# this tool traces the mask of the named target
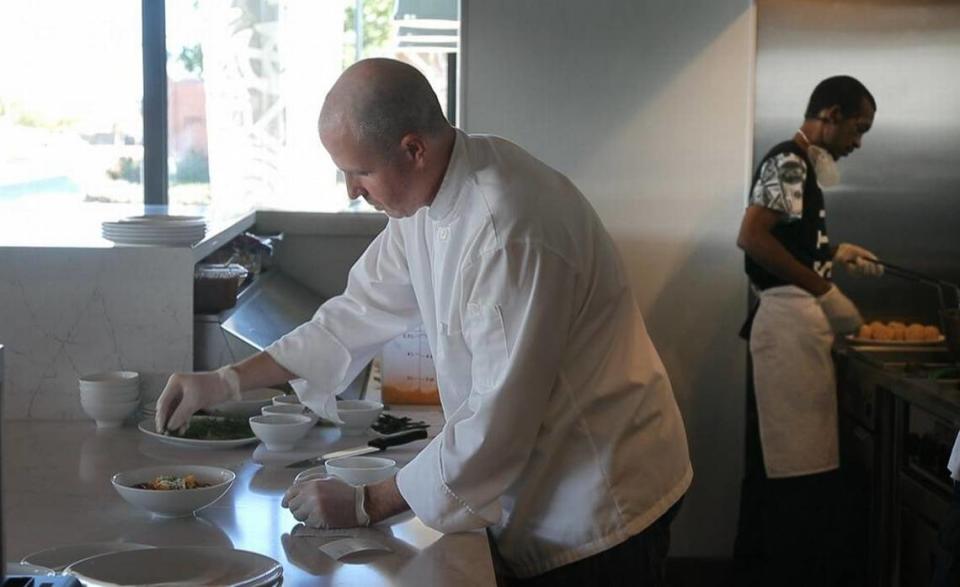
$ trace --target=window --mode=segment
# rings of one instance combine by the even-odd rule
[[[384,56],[408,61],[427,75],[452,121],[455,117],[455,75],[459,25],[458,0],[152,0],[163,7],[166,55],[166,192],[168,203],[335,211],[365,208],[365,202],[350,202],[333,165],[319,141],[315,124],[324,96],[341,71],[360,58]],[[145,97],[141,29],[156,11],[141,17],[141,2],[114,0],[91,3],[33,0],[9,5],[0,24],[0,49],[6,57],[4,75],[0,77],[0,202],[12,199],[161,203],[151,189],[144,198],[143,178],[158,145],[144,129],[156,128],[157,112],[141,105],[157,94],[150,83]]]
[[[78,202],[142,202],[143,197],[141,160],[143,156],[141,104],[142,82],[140,3],[127,0],[104,0],[95,4],[54,0],[32,0],[5,3],[0,24],[0,52],[3,56],[3,71],[0,77],[0,203],[15,202],[51,204]]]

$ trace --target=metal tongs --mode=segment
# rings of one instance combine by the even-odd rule
[[[944,313],[949,310],[944,293],[945,289],[952,290],[956,303],[955,308],[960,308],[960,286],[902,266],[896,265],[880,259],[868,260],[883,267],[885,272],[901,278],[921,283],[935,288],[937,291],[940,309],[941,327],[946,331],[946,326],[944,322]]]

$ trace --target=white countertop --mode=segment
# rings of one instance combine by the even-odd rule
[[[93,422],[5,421],[3,444],[3,512],[7,560],[17,561],[29,553],[56,546],[119,540],[161,546],[186,545],[218,545],[257,552],[275,559],[284,566],[284,585],[495,585],[495,580],[487,541],[484,532],[444,535],[430,529],[411,514],[399,516],[374,527],[375,538],[391,547],[393,553],[355,554],[338,563],[316,549],[330,538],[290,535],[298,523],[279,502],[298,471],[291,469],[261,466],[251,460],[255,445],[223,451],[180,447],[146,436],[130,422],[124,428],[97,431]],[[166,463],[203,464],[228,467],[238,474],[226,496],[192,518],[168,519],[155,517],[124,502],[111,486],[110,477],[119,471]],[[309,444],[323,452],[364,443],[364,437],[341,437],[338,429],[318,427],[310,433]],[[395,415],[407,415],[430,422],[432,435],[439,431],[439,409],[412,407],[390,411]],[[409,461],[427,442],[422,441],[390,449],[384,454],[402,464]]]

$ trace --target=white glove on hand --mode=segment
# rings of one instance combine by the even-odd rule
[[[837,263],[842,263],[845,269],[853,274],[873,276],[878,277],[882,275],[884,270],[882,265],[876,262],[877,257],[871,252],[859,246],[848,243],[841,243],[838,247],[833,259]]]
[[[831,285],[830,289],[824,294],[817,298],[823,311],[827,318],[834,333],[840,335],[856,331],[863,323],[862,317],[853,302],[840,291],[835,285]]]
[[[187,373],[175,373],[169,379],[157,403],[155,422],[155,429],[163,434],[168,430],[184,432],[189,424],[190,417],[198,410],[216,405],[225,401],[240,399],[240,389],[239,378],[235,370],[228,366],[211,372]]]
[[[364,508],[364,486],[350,486],[339,479],[330,477],[319,479],[312,479],[295,484],[288,489],[280,505],[289,509],[296,519],[312,527],[328,529],[347,528],[370,525],[370,519]]]

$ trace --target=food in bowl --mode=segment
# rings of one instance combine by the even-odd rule
[[[189,474],[183,477],[172,475],[160,475],[148,482],[136,484],[132,487],[139,489],[157,490],[162,491],[192,489],[208,487],[213,483],[205,483],[198,480],[194,474]]]
[[[161,516],[170,517],[189,516],[215,502],[229,490],[236,476],[233,471],[220,467],[196,465],[161,465],[117,473],[111,479],[112,484],[119,495],[130,504]],[[184,479],[191,476],[195,479],[197,487],[174,490],[158,490],[140,487],[156,481],[158,477],[174,477]]]

